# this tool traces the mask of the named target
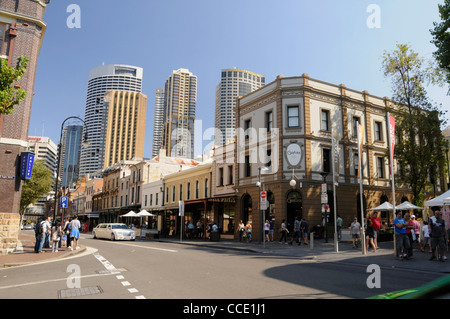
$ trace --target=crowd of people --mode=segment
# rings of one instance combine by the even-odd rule
[[[67,218],[62,225],[60,221],[51,222],[50,218],[49,216],[35,224],[35,237],[36,241],[35,246],[34,253],[44,253],[44,248],[51,248],[53,252],[58,252],[58,249],[62,248],[64,242],[66,248],[70,250],[76,249],[80,249],[79,245],[79,241],[81,224],[76,215],[72,218]]]

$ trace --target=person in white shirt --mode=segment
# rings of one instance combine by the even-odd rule
[[[423,227],[422,225],[422,234],[423,239],[421,245],[420,243],[420,248],[422,252],[424,252],[427,244],[428,244],[430,253],[432,252],[431,249],[430,236],[429,227],[427,221],[423,221],[424,225]]]
[[[76,243],[75,247],[77,248],[75,249],[80,249],[79,245],[78,247],[79,237],[80,235],[79,230],[81,227],[80,221],[78,220],[78,216],[75,216],[73,220],[71,221],[69,226],[70,230],[70,235],[72,243]],[[73,250],[73,244],[71,248],[70,246],[70,250]]]

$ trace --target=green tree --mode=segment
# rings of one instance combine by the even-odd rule
[[[450,83],[450,34],[449,30],[450,26],[450,0],[445,0],[443,4],[439,4],[438,7],[439,13],[441,20],[440,22],[433,22],[434,28],[430,30],[431,34],[433,37],[432,43],[437,47],[437,51],[433,53],[439,66],[445,73],[447,83]]]
[[[14,82],[20,79],[24,76],[27,66],[28,62],[28,58],[23,56],[18,58],[17,63],[15,68],[8,66],[8,62],[6,59],[0,58],[0,114],[11,114],[14,110],[14,106],[20,103],[24,99],[26,95],[26,91],[18,87],[12,86]]]
[[[445,168],[445,159],[444,155],[445,145],[440,126],[446,124],[441,120],[443,112],[429,100],[425,87],[425,83],[432,83],[436,78],[435,68],[425,66],[425,60],[405,44],[398,44],[397,49],[391,52],[384,51],[382,66],[385,78],[391,78],[393,95],[392,99],[395,105],[392,112],[396,120],[396,133],[397,139],[394,153],[400,168],[396,176],[397,181],[408,184],[413,194],[413,202],[420,206],[424,200],[423,196],[430,186],[433,186],[440,176],[440,172]]]
[[[26,180],[23,184],[20,204],[20,208],[21,220],[28,206],[35,203],[46,194],[50,192],[53,181],[52,174],[51,170],[46,167],[41,160],[36,160],[33,166],[32,175],[30,180]]]

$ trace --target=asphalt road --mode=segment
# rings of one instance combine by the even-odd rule
[[[382,268],[381,273],[381,288],[368,288],[367,281],[369,275],[366,264],[336,261],[322,262],[312,259],[240,251],[224,250],[151,241],[117,242],[93,239],[91,235],[82,235],[81,242],[89,248],[86,252],[69,259],[65,259],[42,264],[23,266],[0,270],[0,299],[183,299],[187,300],[204,299],[295,299],[299,298],[316,299],[366,298],[375,295],[397,290],[416,287],[429,282],[441,276],[430,272],[411,271],[395,268]]]

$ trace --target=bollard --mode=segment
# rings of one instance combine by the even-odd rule
[[[314,232],[311,232],[310,235],[310,249],[312,250],[314,247]]]

